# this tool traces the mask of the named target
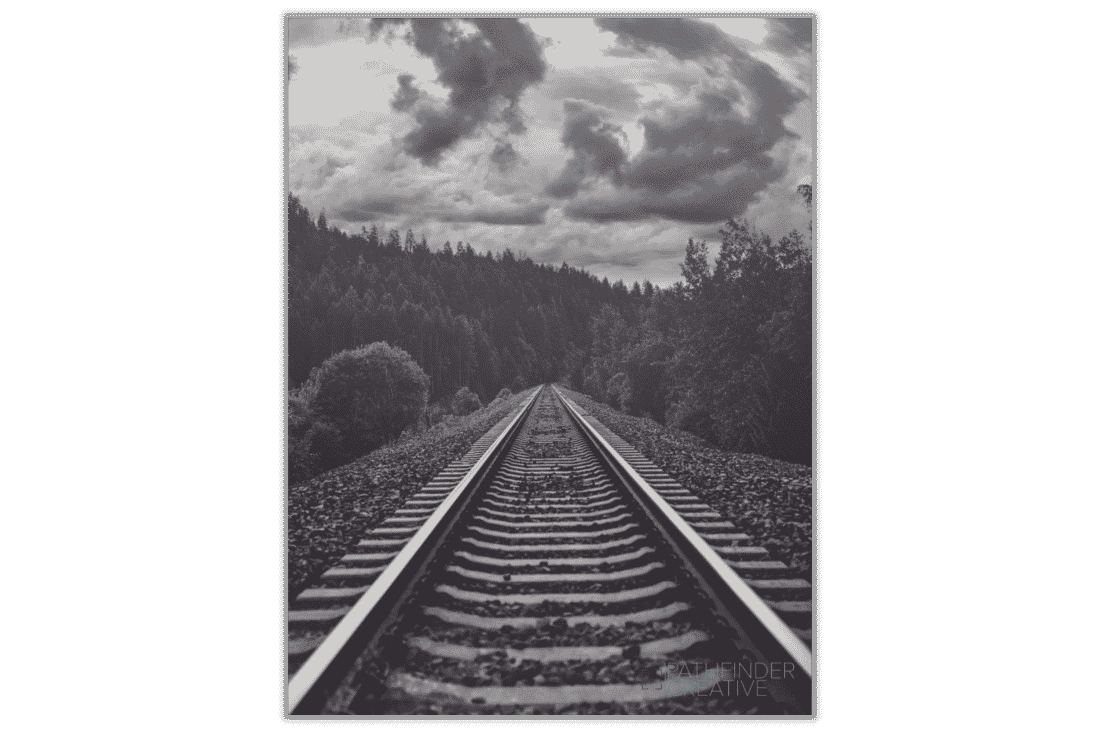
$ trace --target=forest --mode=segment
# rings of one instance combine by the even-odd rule
[[[351,236],[327,222],[323,211],[316,218],[291,194],[288,204],[288,373],[291,420],[291,452],[313,450],[307,435],[333,430],[315,396],[334,356],[382,343],[387,360],[417,370],[410,378],[418,387],[411,428],[491,399],[503,389],[516,391],[535,384],[558,381],[625,412],[697,434],[726,450],[755,453],[809,465],[812,452],[812,266],[808,234],[795,230],[776,239],[735,218],[725,223],[716,253],[704,242],[687,241],[681,280],[666,289],[643,283],[608,282],[578,268],[540,264],[510,251],[478,253],[471,244],[446,242],[434,250],[422,235],[374,226]],[[344,451],[339,458],[303,463],[298,479],[355,456]],[[812,191],[805,185],[798,190],[810,207]],[[382,367],[355,366],[363,374]],[[371,364],[381,364],[377,346]],[[401,431],[384,430],[387,439]]]
[[[292,195],[289,204],[289,302],[288,323],[290,387],[300,385],[326,358],[342,350],[382,340],[407,351],[431,378],[430,399],[435,400],[466,386],[480,395],[493,395],[506,385],[514,390],[559,378],[569,357],[575,360],[591,346],[591,318],[603,304],[627,311],[641,298],[640,290],[633,296],[621,282],[612,285],[580,269],[539,265],[508,250],[478,254],[471,245],[445,243],[433,252],[424,238],[417,239],[409,229],[403,239],[397,229],[384,233],[376,226],[352,237],[327,224],[323,212],[315,221]]]

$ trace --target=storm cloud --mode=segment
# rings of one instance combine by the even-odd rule
[[[656,194],[643,190],[627,190],[614,197],[602,196],[575,200],[565,207],[565,215],[570,218],[602,223],[636,221],[659,217],[686,223],[701,224],[717,223],[743,214],[747,208],[770,183],[781,178],[785,170],[784,166],[763,165],[737,172],[726,180],[703,179],[691,190],[666,194]]]
[[[419,98],[421,93],[419,89],[415,88],[411,82],[416,78],[410,74],[401,74],[397,77],[399,86],[398,90],[394,98],[391,102],[391,107],[396,111],[405,111],[414,105]]]
[[[450,223],[459,222],[465,222],[500,225],[537,225],[545,223],[545,215],[550,206],[546,205],[532,205],[515,209],[498,211],[474,210],[468,212],[456,211],[441,212],[435,216],[437,220]]]
[[[416,194],[400,194],[369,196],[364,196],[358,200],[346,202],[334,211],[333,218],[351,223],[358,223],[378,220],[381,216],[393,216],[403,214],[421,205],[425,198],[423,193]]]
[[[510,134],[521,134],[527,129],[518,110],[518,102],[527,87],[542,80],[546,71],[541,42],[529,27],[515,19],[501,18],[473,19],[469,21],[478,32],[467,36],[457,21],[444,19],[416,18],[408,21],[409,29],[405,37],[420,54],[431,59],[438,73],[437,82],[450,91],[444,103],[423,101],[412,110],[418,126],[404,137],[404,152],[428,165],[437,165],[441,155],[462,139],[474,137],[486,122],[502,122]],[[389,24],[405,22],[375,19],[371,27],[375,32]]]
[[[676,245],[668,247],[661,247],[602,253],[593,252],[589,250],[573,256],[571,261],[573,266],[587,268],[593,265],[610,265],[618,269],[624,269],[635,268],[655,260],[672,258],[677,259],[684,257],[685,245]]]
[[[743,116],[735,111],[733,105],[741,97],[735,87],[717,92],[702,92],[687,106],[670,110],[664,119],[647,117],[640,120],[644,130],[644,148],[632,162],[622,182],[627,186],[665,193],[742,164],[758,169],[772,167],[772,161],[764,154],[783,138],[792,134],[783,125],[782,117],[791,110],[789,106],[766,115]]]
[[[287,86],[289,188],[315,216],[324,209],[329,222],[351,233],[373,224],[425,236],[432,248],[460,239],[481,249],[525,251],[536,260],[581,266],[600,277],[675,282],[687,237],[713,239],[726,219],[743,215],[773,236],[807,225],[808,215],[796,187],[813,181],[813,136],[811,19],[756,19],[742,23],[718,19],[539,18],[476,20],[438,19],[354,19],[326,17],[290,20],[287,53],[296,66]]]
[[[451,208],[432,201],[430,196],[424,192],[417,193],[366,196],[359,199],[346,202],[335,210],[332,218],[351,223],[376,221],[384,217],[414,216],[447,223],[476,223],[507,226],[526,226],[543,224],[549,205],[532,204],[511,208],[490,209],[486,208]],[[461,195],[454,200],[472,201],[471,196]]]
[[[610,111],[582,100],[568,99],[562,104],[566,117],[561,138],[563,143],[572,150],[572,156],[559,175],[546,189],[547,193],[556,198],[569,198],[576,194],[585,180],[591,176],[609,176],[616,181],[619,177],[620,170],[627,160],[627,155],[624,149],[625,139],[621,126],[612,124],[605,119]]]
[[[680,18],[596,18],[595,23],[602,30],[615,33],[620,47],[619,55],[644,55],[654,48],[663,48],[681,61],[705,56],[726,45],[731,45],[727,36],[715,26],[692,19]]]
[[[518,155],[510,142],[498,141],[489,157],[501,172],[507,172],[516,165],[518,159]]]
[[[297,145],[292,152],[289,171],[292,189],[322,189],[341,169],[354,165],[355,157],[346,150],[329,141],[319,140]]]
[[[634,86],[610,77],[609,76],[591,75],[560,75],[553,79],[553,88],[550,93],[550,98],[560,100],[569,98],[585,100],[612,110],[627,113],[635,113],[639,108],[639,101],[642,96]]]
[[[765,40],[766,44],[779,53],[786,55],[794,55],[799,51],[810,52],[812,40],[812,18],[767,18],[767,25],[769,34]]]
[[[768,185],[784,175],[785,163],[768,155],[778,142],[794,135],[783,122],[804,95],[781,79],[770,66],[746,54],[715,26],[692,19],[640,19],[602,18],[595,20],[597,27],[615,33],[620,53],[653,54],[663,49],[682,62],[697,61],[707,64],[706,73],[712,77],[718,64],[727,68],[729,81],[695,85],[694,96],[684,103],[663,106],[659,113],[645,116],[638,120],[645,134],[642,149],[632,159],[606,157],[604,166],[598,169],[589,162],[588,150],[594,146],[591,132],[585,145],[573,144],[574,156],[547,192],[560,198],[572,198],[580,193],[586,176],[608,173],[615,190],[577,198],[564,208],[567,217],[601,222],[636,221],[656,216],[689,223],[715,223],[741,214]],[[575,114],[568,115],[563,131],[563,142],[578,125]],[[597,129],[589,122],[588,131]]]

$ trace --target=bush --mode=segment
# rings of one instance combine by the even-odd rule
[[[290,484],[307,480],[318,473],[335,467],[346,461],[342,445],[341,435],[333,424],[312,414],[307,401],[300,392],[291,394],[289,401],[288,440],[289,446],[288,467]]]
[[[312,439],[311,430],[313,423],[313,418],[309,411],[307,402],[299,396],[292,394],[289,400],[288,409],[289,414],[288,435],[289,451],[288,462],[289,480],[292,484],[309,479],[316,472],[316,462],[311,447]]]
[[[397,437],[408,427],[416,424],[426,406],[430,379],[408,353],[383,342],[377,342],[365,347],[343,351],[330,357],[311,376],[301,392],[309,395],[310,411],[318,422],[328,423],[339,435],[339,453],[342,460],[352,460]],[[314,442],[322,436],[314,435]]]
[[[326,471],[341,465],[358,456],[349,454],[347,450],[342,436],[338,428],[330,422],[324,419],[315,419],[311,426],[308,436],[309,449],[312,453],[315,473]]]
[[[606,386],[605,393],[608,404],[624,412],[630,412],[633,405],[633,386],[630,378],[625,372],[619,372],[609,379]]]
[[[459,416],[467,415],[477,410],[482,408],[482,406],[479,395],[470,391],[468,387],[463,386],[455,395],[452,401],[452,413]]]
[[[441,402],[436,402],[429,405],[425,413],[426,421],[428,427],[434,426],[442,421],[448,414],[445,405]]]
[[[706,401],[701,398],[692,390],[670,406],[666,416],[668,426],[708,438],[714,435],[714,424]]]
[[[511,398],[513,395],[512,391],[507,387],[503,387],[497,394],[495,399],[502,399],[500,400]]]
[[[583,374],[583,392],[597,401],[606,403],[606,396],[604,391],[604,387],[607,379],[602,371],[593,360],[586,365]]]

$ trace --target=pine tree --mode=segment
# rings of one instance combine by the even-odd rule
[[[684,263],[679,267],[689,290],[698,291],[702,289],[710,279],[710,267],[707,259],[708,249],[706,242],[696,243],[689,237]]]

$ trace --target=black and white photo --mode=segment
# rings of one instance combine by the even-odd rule
[[[290,13],[285,16],[286,371],[286,712],[291,716],[576,715],[809,717],[815,715],[814,604],[814,424],[815,18],[808,13],[689,16],[380,17]]]

